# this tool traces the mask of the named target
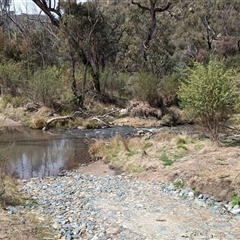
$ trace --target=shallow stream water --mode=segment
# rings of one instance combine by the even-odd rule
[[[9,153],[9,169],[11,174],[21,179],[27,179],[35,177],[39,177],[41,178],[58,174],[63,170],[70,170],[78,167],[83,164],[87,164],[91,160],[88,151],[88,145],[91,140],[98,138],[108,138],[117,134],[126,135],[136,133],[137,129],[129,127],[118,127],[103,129],[96,129],[92,130],[82,129],[67,130],[50,132],[51,131],[44,132],[40,130],[35,130],[22,127],[7,127],[2,130],[0,137],[0,150],[9,145],[13,146]]]

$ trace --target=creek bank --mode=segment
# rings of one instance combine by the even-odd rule
[[[144,239],[161,240],[168,239],[192,239],[196,240],[201,239],[220,239],[240,239],[240,225],[239,206],[232,208],[229,203],[219,202],[215,202],[213,197],[202,194],[196,196],[193,190],[185,186],[181,188],[176,187],[177,182],[173,183],[166,183],[139,181],[133,178],[133,176],[123,174],[116,176],[99,176],[92,174],[81,174],[76,171],[66,172],[61,176],[42,179],[33,179],[26,181],[20,190],[36,201],[36,204],[28,201],[25,205],[25,210],[33,212],[40,218],[47,216],[53,220],[52,227],[55,229],[58,239],[92,239],[96,240],[113,239],[125,240]]]

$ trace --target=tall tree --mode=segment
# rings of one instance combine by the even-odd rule
[[[147,50],[149,47],[150,42],[152,39],[154,32],[156,28],[157,22],[157,13],[168,11],[171,5],[171,2],[168,2],[165,6],[159,7],[158,5],[158,1],[156,0],[149,0],[149,4],[147,5],[143,5],[139,2],[134,2],[136,1],[132,0],[132,4],[136,5],[141,9],[148,12],[150,17],[149,20],[148,27],[146,31],[145,38],[143,41],[143,52],[144,52],[143,56],[145,61],[147,62]]]
[[[160,12],[168,11],[171,5],[171,4],[169,1],[166,6],[160,7],[158,7],[157,4],[157,0],[149,0],[149,5],[146,6],[141,4],[140,2],[136,2],[133,0],[132,0],[132,4],[134,4],[138,6],[141,9],[150,13],[150,19],[148,29],[147,29],[145,38],[144,43],[143,42],[145,48],[148,48],[149,44],[152,39],[153,34],[156,28],[157,21],[156,14]]]
[[[71,52],[76,52],[78,59],[80,59],[83,65],[87,67],[92,76],[95,90],[99,92],[101,91],[99,79],[99,72],[101,67],[104,67],[107,56],[107,51],[109,51],[110,41],[107,36],[106,28],[107,24],[104,20],[102,13],[97,8],[95,3],[90,2],[77,4],[76,1],[70,1],[33,0],[34,3],[50,18],[51,22],[61,30],[62,35],[68,43],[69,48],[72,48]],[[73,55],[71,54],[72,64],[73,70],[75,65]],[[73,81],[73,91],[76,95],[76,85]]]

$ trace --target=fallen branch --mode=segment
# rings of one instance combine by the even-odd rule
[[[42,130],[45,131],[49,130],[49,127],[51,123],[58,121],[69,120],[73,120],[76,116],[76,115],[85,113],[81,111],[76,111],[71,115],[56,117],[52,118],[47,121],[45,126],[44,126]]]
[[[44,126],[42,130],[45,131],[49,130],[49,127],[51,123],[58,121],[69,120],[73,120],[73,119],[72,115],[68,115],[70,116],[65,116],[52,118],[47,121],[45,126]]]
[[[94,117],[90,120],[95,120],[100,122],[104,124],[105,126],[110,127],[110,124],[104,121],[97,117]]]
[[[111,111],[101,116],[96,117],[99,118],[104,118],[109,116],[114,113],[119,112],[119,110],[111,110]]]
[[[91,120],[95,120],[100,122],[106,126],[106,127],[110,127],[111,124],[108,122],[104,120],[103,119],[103,118],[107,118],[108,117],[112,114],[120,111],[118,110],[112,110],[107,113],[103,115],[99,116],[98,116],[91,118]]]

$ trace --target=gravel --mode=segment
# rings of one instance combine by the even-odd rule
[[[65,239],[69,240],[76,239],[104,240],[111,239],[125,240],[146,239],[156,240],[173,239],[179,240],[190,239],[196,240],[205,239],[217,240],[224,239],[240,239],[240,206],[231,206],[231,203],[215,202],[214,197],[203,194],[196,196],[194,191],[186,186],[176,187],[181,180],[174,183],[157,183],[133,180],[131,176],[125,175],[100,177],[92,174],[81,174],[75,171],[70,172],[66,172],[60,176],[41,179],[32,179],[25,181],[21,191],[31,197],[34,201],[27,201],[24,206],[25,210],[34,212],[39,218],[50,217],[57,239]],[[13,214],[18,210],[9,206],[9,213]]]

